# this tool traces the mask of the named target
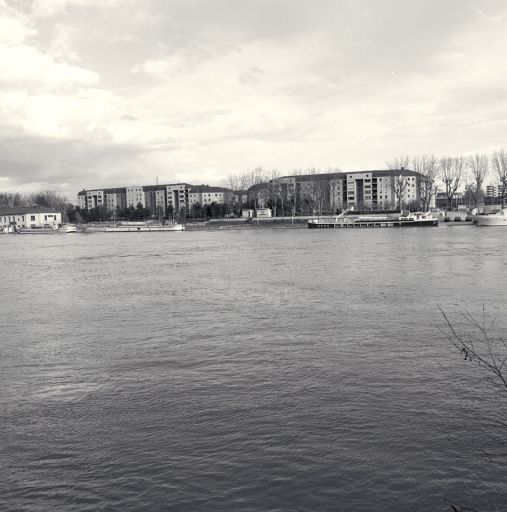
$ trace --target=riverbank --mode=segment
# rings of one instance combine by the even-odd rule
[[[241,230],[276,229],[308,229],[308,220],[318,218],[315,216],[299,216],[297,217],[246,218],[208,219],[210,220],[187,220],[185,224],[185,230],[190,231],[208,231]],[[472,222],[466,220],[469,215],[465,212],[447,212],[447,214],[441,213],[437,215],[441,225],[472,225]],[[110,222],[98,223],[84,224],[79,226],[80,230],[91,232],[105,231],[113,224]],[[336,216],[326,216],[333,220]],[[449,221],[443,220],[447,217]]]
[[[219,219],[213,219],[206,221],[186,222],[186,229],[195,231],[200,230],[251,230],[267,228],[292,229],[300,229],[307,228],[308,220],[315,217],[304,216],[306,217],[285,217],[263,218],[241,218]]]

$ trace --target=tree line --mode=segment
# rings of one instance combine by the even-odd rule
[[[433,154],[427,154],[415,157],[403,156],[386,161],[386,169],[410,169],[422,174],[420,186],[420,196],[423,209],[427,210],[431,201],[437,192],[437,179],[443,183],[447,205],[450,210],[457,192],[461,187],[472,199],[474,206],[478,207],[484,197],[484,183],[491,173],[499,182],[499,195],[503,209],[505,205],[507,192],[507,150],[503,148],[492,152],[489,156],[485,153],[474,153],[468,156],[446,156],[437,157]],[[403,181],[402,176],[398,180]]]
[[[144,221],[153,219],[164,220],[176,220],[180,221],[187,220],[197,220],[217,218],[223,218],[229,215],[233,210],[231,205],[213,202],[205,205],[199,203],[195,203],[189,208],[184,207],[177,211],[170,204],[166,209],[158,208],[153,209],[144,206],[139,202],[135,208],[133,205],[125,208],[118,207],[112,211],[108,210],[106,206],[98,206],[91,209],[83,209],[79,207],[73,207],[67,211],[67,218],[68,222],[78,223],[112,221]]]
[[[61,212],[65,211],[68,207],[72,206],[66,197],[60,193],[52,190],[47,190],[43,191],[25,193],[13,192],[0,192],[0,208],[13,208],[18,207],[41,206],[50,208]]]
[[[493,175],[498,181],[498,196],[501,200],[502,208],[505,207],[507,192],[507,150],[502,148],[489,154],[477,153],[466,156],[436,156],[432,154],[425,154],[413,157],[401,156],[386,161],[385,167],[392,170],[410,169],[420,173],[419,190],[420,208],[427,211],[438,190],[439,181],[443,184],[447,206],[449,210],[459,189],[463,189],[477,208],[484,197],[484,184],[489,175]],[[315,167],[291,170],[287,176],[309,175],[313,178],[299,184],[300,189],[296,191],[296,182],[282,186],[278,169],[267,170],[258,167],[241,173],[229,175],[223,184],[236,192],[245,191],[259,185],[255,198],[250,197],[246,206],[250,208],[265,207],[271,208],[274,216],[296,215],[296,211],[303,214],[321,215],[328,206],[333,212],[341,206],[334,182],[320,178],[321,171]],[[224,204],[218,203],[204,204],[196,203],[177,212],[169,205],[165,212],[153,211],[140,204],[110,212],[103,205],[87,211],[75,206],[61,193],[50,190],[28,193],[0,192],[0,208],[38,205],[62,212],[66,222],[92,222],[114,218],[135,221],[158,217],[184,219],[221,218],[231,215],[240,215],[243,205],[239,203]],[[400,209],[403,195],[408,183],[403,176],[393,178],[392,190]],[[340,173],[340,168],[328,168],[325,173]]]

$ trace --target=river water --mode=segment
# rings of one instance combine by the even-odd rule
[[[445,498],[487,510],[507,509],[507,484],[503,461],[489,461],[480,450],[489,434],[477,418],[487,410],[502,410],[505,394],[490,387],[482,378],[485,374],[455,354],[439,329],[445,327],[437,305],[452,315],[466,309],[478,316],[484,303],[500,332],[505,325],[507,229],[446,226],[397,230],[271,230],[218,232],[79,234],[47,236],[5,236],[0,239],[1,286],[0,333],[0,510],[5,511],[342,511],[449,511]]]

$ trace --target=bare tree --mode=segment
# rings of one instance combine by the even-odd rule
[[[305,173],[309,175],[307,179],[302,185],[303,200],[307,205],[312,215],[322,215],[325,198],[325,185],[319,175],[319,171],[315,168],[309,168]]]
[[[390,170],[395,170],[407,169],[409,166],[410,161],[410,157],[408,156],[401,156],[394,158],[391,160],[386,161],[385,164],[386,168]]]
[[[266,182],[268,180],[267,173],[260,166],[252,170],[247,170],[242,173],[238,174],[233,174],[229,175],[225,181],[225,185],[233,190],[233,191],[246,190],[255,185]]]
[[[4,192],[0,192],[0,208],[12,208],[19,205],[16,200],[19,196],[19,194],[17,193]]]
[[[477,208],[480,202],[482,195],[482,187],[489,171],[489,162],[486,154],[476,153],[468,157],[468,163],[471,173],[473,183],[468,189],[473,198],[475,207]]]
[[[447,203],[447,208],[452,209],[452,202],[455,196],[463,178],[464,178],[467,165],[466,159],[462,156],[454,157],[445,156],[440,158],[440,168],[441,178],[444,183]]]
[[[229,188],[235,192],[241,190],[242,190],[242,188],[240,184],[240,176],[237,174],[231,174],[227,176],[226,180],[223,181],[224,186],[228,188]]]
[[[439,309],[446,323],[448,330],[444,333],[449,341],[459,352],[463,356],[465,361],[469,361],[486,370],[486,377],[487,381],[507,392],[507,342],[500,336],[494,336],[489,333],[494,324],[488,324],[486,318],[485,308],[484,305],[481,318],[479,321],[468,311],[460,312],[463,328],[460,332],[454,323],[440,306]]]
[[[340,197],[340,193],[342,190],[342,186],[339,180],[334,179],[330,181],[330,206],[334,214],[338,208],[344,208],[342,197]]]
[[[402,201],[404,192],[408,186],[408,182],[405,176],[400,175],[398,176],[393,176],[391,181],[392,187],[393,192],[396,198],[397,203],[397,207],[401,213],[402,207]]]
[[[494,334],[496,323],[487,321],[485,308],[483,305],[482,314],[479,318],[466,310],[461,312],[457,318],[452,318],[439,306],[439,310],[445,321],[445,329],[440,330],[452,347],[462,359],[465,364],[470,364],[478,370],[483,372],[486,380],[497,393],[481,398],[481,406],[479,410],[474,409],[468,424],[469,438],[460,437],[460,441],[466,444],[468,448],[473,447],[476,438],[480,439],[478,454],[483,457],[488,464],[494,463],[503,469],[507,456],[507,448],[505,440],[507,429],[507,422],[505,418],[505,409],[503,400],[507,397],[507,342],[502,336]],[[454,512],[478,512],[478,510],[449,500],[445,500]]]
[[[437,159],[436,159],[435,155],[420,155],[422,156],[417,156],[412,159],[412,169],[420,174],[421,176],[419,180],[419,194],[423,211],[428,211],[432,200],[436,193],[436,189],[435,182],[440,170]]]
[[[268,183],[269,198],[269,202],[271,206],[273,214],[276,218],[277,215],[277,208],[280,203],[284,204],[283,203],[282,198],[282,189],[280,179],[280,174],[276,168],[271,171],[270,179]]]
[[[505,208],[505,198],[507,190],[507,154],[506,150],[502,148],[492,154],[491,161],[493,169],[496,175],[500,182],[501,187],[500,192],[502,204],[502,208]]]

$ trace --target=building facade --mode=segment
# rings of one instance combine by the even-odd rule
[[[502,188],[501,185],[489,185],[487,186],[486,187],[486,197],[491,198],[495,198],[500,197],[502,192]]]
[[[140,203],[143,208],[148,208],[156,215],[166,215],[168,210],[178,213],[184,210],[188,211],[194,204],[198,203],[204,206],[213,202],[223,204],[233,202],[233,190],[221,187],[214,187],[205,185],[197,186],[186,183],[142,186],[141,185],[119,188],[84,190],[78,193],[78,206],[82,209],[90,210],[94,208],[103,207],[109,212],[130,207],[136,208]]]
[[[167,208],[171,209],[175,212],[180,212],[183,210],[188,210],[189,206],[189,193],[192,186],[186,183],[178,183],[180,184],[168,185],[166,186],[167,202]]]
[[[144,207],[146,207],[145,196],[143,192],[143,186],[131,186],[126,188],[126,203],[127,207],[131,206],[135,208],[140,204]]]
[[[85,190],[81,191],[78,195],[78,204],[80,208],[87,209],[91,209],[104,206],[104,200],[105,190],[97,189],[95,190]]]
[[[276,204],[276,209],[286,214],[292,210],[296,213],[313,215],[314,214],[333,213],[339,210],[347,209],[366,210],[385,210],[411,206],[415,207],[420,201],[420,187],[422,175],[414,171],[403,169],[397,170],[377,170],[345,173],[341,172],[287,176],[281,177],[266,183],[253,186],[249,190],[249,205],[262,208]]]
[[[108,211],[113,211],[118,209],[122,210],[127,207],[125,190],[120,188],[114,189],[108,189],[104,190],[105,203],[104,203]]]
[[[63,223],[61,213],[52,210],[48,208],[36,206],[37,207],[19,207],[0,210],[0,228],[6,228],[11,226],[17,229],[20,228],[36,228],[49,227],[56,228]]]
[[[178,216],[188,214],[193,205],[199,204],[205,206],[213,203],[234,205],[237,214],[242,209],[271,208],[274,215],[291,215],[298,214],[309,215],[334,213],[344,209],[367,210],[386,210],[404,208],[419,208],[421,201],[420,188],[423,177],[420,173],[403,168],[395,170],[377,170],[354,172],[341,172],[301,174],[281,177],[252,186],[248,190],[234,191],[226,188],[203,185],[197,186],[185,183],[143,186],[139,185],[122,188],[84,190],[78,193],[78,204],[80,208],[89,210],[99,207],[103,207],[110,212],[128,207],[136,208],[140,204],[144,208],[149,208],[154,215],[167,215],[170,211]],[[434,206],[434,201],[428,206]]]
[[[233,200],[233,190],[221,187],[214,187],[203,185],[198,187],[193,187],[189,190],[188,199],[190,209],[195,204],[200,204],[202,207],[213,203],[224,204],[230,204]]]

